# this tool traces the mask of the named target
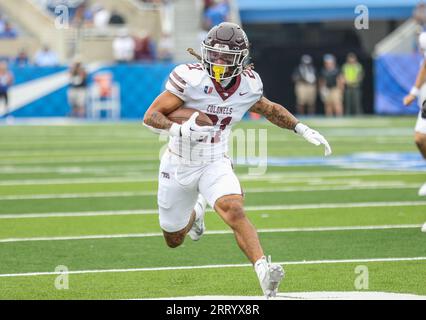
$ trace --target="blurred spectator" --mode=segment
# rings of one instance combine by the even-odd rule
[[[57,55],[54,51],[50,50],[49,46],[45,45],[44,45],[42,49],[37,52],[34,59],[34,64],[38,66],[46,67],[51,66],[55,66],[59,64],[59,61]]]
[[[230,7],[229,6],[228,2],[225,0],[214,0],[213,4],[208,7],[205,8],[203,20],[206,28],[209,29],[212,27],[221,23],[229,20]]]
[[[413,17],[418,24],[424,26],[426,23],[426,3],[422,1],[418,3],[414,9],[413,13]]]
[[[28,55],[25,49],[21,49],[18,54],[14,60],[14,65],[18,67],[24,67],[29,65],[30,64],[30,60]]]
[[[141,0],[142,2],[147,3],[158,5],[162,4],[169,1],[170,0]]]
[[[174,47],[173,40],[171,35],[167,33],[163,33],[158,43],[157,48],[157,58],[159,61],[168,62],[172,61],[173,57],[173,51]]]
[[[115,9],[113,9],[111,13],[110,19],[109,20],[109,24],[112,25],[122,25],[126,24],[126,21],[122,15]]]
[[[5,24],[6,20],[0,11],[0,34],[4,32],[5,28]]]
[[[81,58],[77,57],[70,68],[70,84],[68,92],[68,101],[71,108],[71,116],[80,118],[85,117],[86,111],[86,98],[88,81],[87,80],[87,73],[82,63]]]
[[[151,61],[155,60],[156,56],[155,47],[154,43],[151,38],[149,34],[143,32],[140,36],[136,38],[135,43],[135,60],[140,61]]]
[[[8,94],[9,87],[13,84],[14,78],[13,74],[8,70],[8,66],[6,62],[0,62],[0,106],[3,105],[5,115],[6,114],[8,113],[8,107],[9,103]]]
[[[206,9],[213,5],[214,4],[214,0],[204,0],[204,8]]]
[[[17,37],[17,33],[16,31],[11,25],[8,21],[4,21],[4,27],[3,32],[0,33],[0,38],[13,38]]]
[[[295,91],[297,107],[298,114],[302,115],[306,113],[310,115],[315,114],[315,107],[317,91],[316,86],[316,73],[315,69],[313,65],[312,57],[308,55],[302,55],[300,64],[296,68],[293,73],[293,80],[295,83]],[[307,110],[304,110],[306,106]]]
[[[12,26],[5,16],[0,12],[0,38],[14,38],[18,35],[17,32]]]
[[[343,97],[344,81],[343,77],[339,69],[336,64],[336,60],[334,56],[330,54],[326,54],[324,57],[324,68],[322,69],[321,76],[319,81],[320,89],[320,95],[325,107],[325,112],[326,116],[331,116],[335,115],[338,116],[343,116],[343,107],[342,103]]]
[[[99,4],[95,4],[91,6],[87,5],[85,5],[83,15],[83,26],[90,27],[92,27],[94,23],[94,16],[96,12],[97,11],[98,11],[100,7]]]
[[[126,29],[122,29],[124,30],[120,30],[118,37],[115,38],[113,42],[113,53],[115,61],[119,63],[123,63],[130,62],[134,60],[135,52],[135,40],[131,37]]]
[[[361,85],[364,75],[363,67],[358,61],[356,55],[353,53],[348,53],[346,63],[343,65],[342,70],[345,82],[345,94],[344,98],[345,108],[345,115],[359,115],[363,113],[361,100]]]
[[[104,29],[108,26],[110,19],[111,15],[109,11],[97,3],[94,7],[93,22],[94,27],[100,29]]]
[[[88,9],[87,1],[84,1],[76,8],[74,16],[72,20],[72,25],[77,28],[79,28],[83,27],[86,23],[87,19],[86,18],[86,12],[88,12],[89,8]],[[92,20],[92,17],[90,17],[90,20]]]

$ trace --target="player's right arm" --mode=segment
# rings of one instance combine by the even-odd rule
[[[159,134],[164,133],[171,136],[187,138],[193,141],[200,141],[207,137],[209,137],[214,127],[206,126],[201,127],[196,124],[196,119],[200,113],[194,112],[188,120],[182,124],[179,124],[169,120],[167,115],[176,110],[184,105],[187,93],[187,81],[182,78],[183,75],[182,66],[178,66],[171,74],[166,85],[166,90],[156,98],[146,112],[142,123],[152,131]]]
[[[183,105],[185,102],[175,95],[168,91],[165,91],[157,97],[151,105],[146,112],[142,123],[153,131],[159,133],[164,132],[168,132],[172,135],[180,135],[180,131],[177,131],[179,125],[169,120],[166,115],[174,111]]]
[[[407,106],[409,105],[418,97],[420,88],[425,82],[426,80],[426,60],[424,61],[423,61],[422,65],[417,75],[417,76],[415,84],[408,95],[405,96],[403,100],[404,105]]]
[[[194,112],[190,118],[184,123],[182,125],[169,120],[166,115],[174,111],[183,105],[184,101],[168,91],[164,91],[161,95],[156,98],[145,114],[143,124],[155,133],[164,133],[173,136],[186,138],[192,141],[201,141],[210,136],[214,127],[206,126],[201,127],[196,124],[196,119],[200,113]]]

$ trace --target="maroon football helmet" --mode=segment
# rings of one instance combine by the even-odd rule
[[[219,81],[232,78],[242,73],[244,66],[248,63],[249,53],[249,43],[246,34],[238,24],[227,22],[222,23],[213,27],[208,33],[205,39],[201,44],[203,65],[209,76]]]

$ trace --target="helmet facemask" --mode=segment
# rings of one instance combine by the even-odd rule
[[[244,68],[244,66],[249,55],[248,49],[238,50],[230,50],[228,45],[224,44],[216,44],[212,46],[207,45],[203,42],[201,46],[201,53],[203,65],[209,76],[218,82],[235,77],[241,74]]]

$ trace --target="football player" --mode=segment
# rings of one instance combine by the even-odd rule
[[[238,245],[253,265],[264,294],[267,298],[276,296],[279,284],[284,276],[283,268],[267,259],[261,246],[256,230],[244,213],[243,196],[239,181],[234,172],[231,160],[227,157],[228,139],[233,125],[240,121],[246,112],[250,111],[263,115],[271,122],[281,128],[292,130],[310,142],[318,146],[324,144],[326,156],[331,154],[331,148],[325,138],[316,131],[301,123],[284,107],[267,99],[263,94],[263,86],[260,76],[248,66],[249,54],[249,43],[245,32],[236,24],[226,22],[212,28],[201,45],[200,63],[178,65],[171,73],[164,92],[157,97],[144,116],[144,124],[156,133],[165,132],[170,136],[168,149],[162,157],[159,172],[158,200],[160,225],[166,242],[172,249],[182,244],[187,234],[194,240],[199,240],[205,231],[204,216],[207,202],[233,230]],[[199,110],[208,115],[214,126],[200,126],[196,124],[197,111],[183,125],[170,121],[166,115],[183,106]]]
[[[415,127],[415,131],[414,140],[418,148],[424,159],[426,159],[426,83],[426,60],[424,59],[418,72],[416,80],[414,85],[408,95],[404,97],[403,101],[404,105],[408,106],[418,97],[419,111]],[[422,32],[419,37],[419,47],[426,58],[426,32]],[[426,182],[418,191],[419,196],[426,196]]]

